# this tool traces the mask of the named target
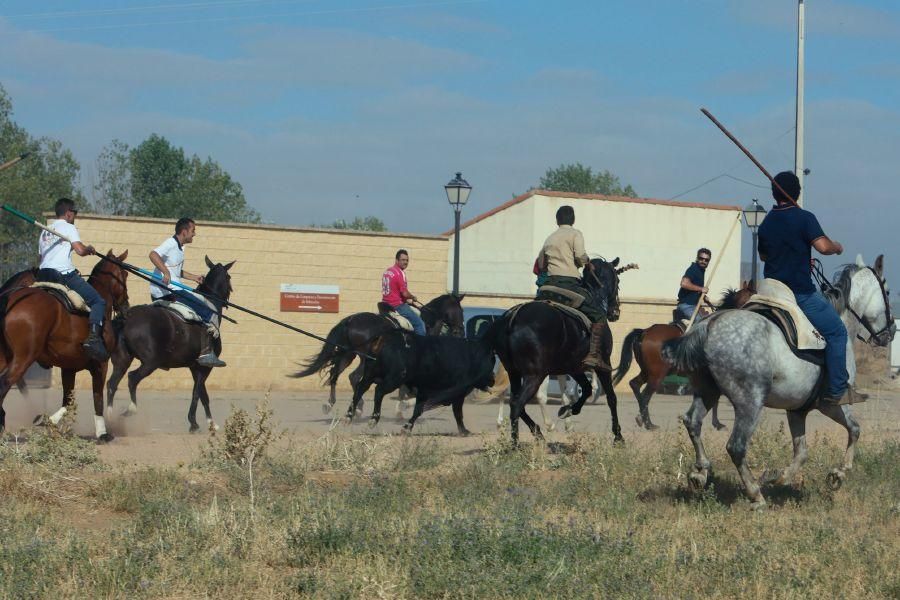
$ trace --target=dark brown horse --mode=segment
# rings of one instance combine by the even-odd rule
[[[74,402],[75,372],[86,369],[91,373],[95,414],[95,429],[98,441],[107,442],[113,438],[106,430],[103,412],[103,385],[106,378],[108,361],[97,362],[88,357],[81,344],[88,335],[88,316],[83,313],[71,314],[59,300],[43,288],[22,287],[29,277],[25,271],[13,277],[20,278],[9,288],[2,325],[0,361],[0,430],[5,426],[5,413],[1,405],[12,385],[18,384],[29,367],[35,362],[45,368],[60,367],[62,372],[63,396],[62,408],[50,418],[56,424]],[[99,260],[87,281],[106,301],[104,340],[107,349],[114,349],[116,341],[111,320],[113,310],[120,314],[128,309],[127,272],[110,261]],[[127,258],[127,251],[116,258],[111,251],[106,256],[123,261]]]
[[[145,378],[158,369],[182,368],[186,367],[190,369],[194,382],[188,416],[191,433],[200,430],[195,416],[199,398],[202,402],[210,429],[217,429],[212,417],[205,383],[212,369],[198,365],[196,361],[200,353],[200,333],[205,324],[187,322],[165,307],[153,305],[139,305],[130,310],[120,331],[117,348],[111,355],[114,368],[108,383],[108,405],[112,407],[117,386],[134,359],[138,358],[141,363],[139,367],[128,374],[128,386],[132,403],[123,415],[130,415],[137,411],[137,386]],[[210,270],[197,290],[208,295],[220,315],[224,305],[221,301],[228,301],[232,288],[228,271],[235,263],[213,264],[207,256],[206,263]],[[218,355],[221,351],[221,338],[214,338],[214,349]]]
[[[518,419],[522,419],[536,438],[542,439],[541,430],[525,411],[525,406],[534,396],[543,380],[549,375],[570,375],[581,387],[581,396],[572,406],[562,406],[558,415],[562,418],[579,414],[586,399],[592,395],[592,387],[582,368],[582,362],[589,349],[590,333],[581,321],[543,302],[535,301],[524,304],[515,312],[509,311],[494,323],[487,334],[493,347],[509,375],[511,388],[510,401],[510,417],[512,440],[518,444]],[[606,300],[609,321],[617,320],[620,313],[618,290],[618,258],[611,262],[593,258],[594,277],[585,269],[583,278],[591,292]],[[606,395],[612,422],[612,431],[617,442],[623,440],[617,414],[617,402],[610,371],[595,370]],[[601,355],[608,364],[612,350],[612,334],[607,327]]]
[[[661,357],[661,350],[664,342],[678,338],[683,335],[681,328],[671,324],[655,324],[645,329],[634,329],[623,339],[622,352],[619,365],[612,383],[616,386],[624,377],[630,369],[633,356],[640,368],[640,373],[630,380],[629,384],[639,404],[639,414],[636,418],[637,425],[651,431],[659,428],[650,420],[649,409],[649,401],[656,392],[664,379],[672,370],[672,366]],[[739,290],[731,289],[726,290],[721,303],[716,310],[741,308],[754,293],[754,289],[745,287]],[[713,409],[712,422],[715,427],[720,430],[726,427],[718,420],[717,405]]]
[[[319,354],[305,363],[302,370],[293,376],[300,378],[327,371],[327,378],[330,389],[329,400],[322,405],[325,413],[330,412],[336,401],[336,387],[337,381],[342,372],[347,369],[359,352],[373,356],[376,351],[381,336],[397,329],[397,325],[385,316],[373,313],[364,312],[351,315],[341,320],[329,333]],[[443,294],[422,306],[420,310],[428,335],[439,335],[445,330],[454,337],[462,337],[464,333],[463,311],[461,305],[464,295]],[[351,383],[356,386],[362,376],[364,364],[360,365],[350,376]]]

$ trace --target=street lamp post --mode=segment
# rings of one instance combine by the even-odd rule
[[[758,252],[757,248],[758,242],[758,229],[766,214],[766,210],[759,204],[757,199],[753,199],[751,203],[743,211],[743,215],[745,223],[750,230],[752,235],[752,251],[751,274],[751,285],[755,287],[757,282],[757,276]]]
[[[466,204],[472,188],[467,181],[462,178],[461,172],[457,172],[455,178],[444,186],[449,203],[454,207],[455,217],[454,250],[453,281],[453,294],[458,296],[459,292],[459,274],[460,252],[460,216],[462,207]]]

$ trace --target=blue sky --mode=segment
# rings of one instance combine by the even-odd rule
[[[475,188],[464,217],[484,212],[536,183],[547,167],[575,161],[613,171],[645,197],[671,198],[723,173],[765,188],[766,180],[697,110],[706,105],[774,172],[793,167],[795,0],[528,1],[278,0],[137,0],[126,2],[41,2],[0,0],[0,80],[14,100],[15,118],[32,133],[60,139],[82,161],[82,184],[89,190],[95,176],[95,159],[102,147],[115,137],[135,145],[155,131],[190,152],[217,159],[244,187],[249,202],[270,222],[303,225],[372,214],[381,217],[392,230],[435,233],[453,225],[441,186],[459,169]],[[803,195],[829,234],[871,261],[878,252],[887,252],[889,270],[900,275],[900,258],[890,254],[898,213],[894,176],[900,155],[900,5],[889,1],[811,0],[807,2],[806,166],[812,170]],[[723,176],[679,199],[745,205],[754,197],[768,198],[767,190]]]

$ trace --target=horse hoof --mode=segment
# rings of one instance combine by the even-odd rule
[[[728,429],[726,425],[722,423],[714,423],[714,426],[716,430],[721,431],[726,430]]]
[[[322,410],[323,414],[327,414],[326,415],[330,413],[332,409],[332,405],[326,402],[325,401],[322,405]]]
[[[570,406],[564,406],[559,409],[558,414],[558,418],[564,419],[568,418],[574,414],[575,414]]]
[[[189,428],[189,433],[196,433],[200,430],[199,425],[195,424],[191,424]]]
[[[362,409],[357,409],[354,416],[359,417],[363,416],[363,412]]]
[[[645,422],[645,429],[648,431],[655,431],[660,429],[661,428],[648,420],[646,421]]]
[[[556,427],[556,423],[550,422],[552,423],[545,423],[545,427],[547,431],[555,431]]]
[[[640,415],[636,415],[635,417],[635,421],[637,425],[640,429],[644,427],[644,423]]]
[[[114,437],[113,435],[107,432],[98,437],[96,442],[99,445],[105,444],[113,441]]]
[[[764,499],[760,499],[751,503],[750,507],[751,511],[757,512],[761,512],[766,510],[767,504]]]
[[[347,426],[351,425],[352,421],[352,415],[346,415],[342,420],[343,425]]]
[[[370,429],[374,429],[378,423],[378,419],[374,418],[370,418],[368,422],[368,426]]]
[[[136,411],[131,410],[130,408],[126,408],[119,414],[123,417],[128,417],[132,416],[136,414]]]
[[[833,469],[826,477],[826,482],[829,487],[832,491],[838,491],[842,486],[846,477],[845,473],[842,471],[837,469]]]
[[[46,415],[40,414],[33,419],[33,426],[48,426],[49,421]]]
[[[471,431],[470,431],[466,429],[461,429],[463,430],[459,430],[459,436],[462,437],[467,437],[471,435]]]
[[[574,430],[574,422],[570,419],[566,419],[564,422],[564,428],[565,432],[570,432]]]
[[[692,488],[696,490],[701,490],[705,488],[707,481],[707,473],[695,472],[690,473],[688,477],[688,481]]]
[[[624,438],[620,435],[616,435],[613,442],[614,446],[620,447],[624,447],[625,446],[625,442]]]
[[[220,428],[214,421],[210,420],[208,422],[208,430],[211,434],[215,434]]]
[[[766,469],[760,477],[760,483],[766,485],[781,485],[783,482],[783,472],[779,470]]]
[[[401,434],[407,435],[411,433],[412,427],[411,423],[406,423],[402,426],[401,430]]]

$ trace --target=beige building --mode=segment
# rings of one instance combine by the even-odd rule
[[[324,337],[339,320],[355,312],[374,311],[381,298],[381,275],[393,263],[396,250],[406,248],[412,257],[408,272],[411,288],[420,298],[430,299],[446,292],[447,237],[207,222],[200,221],[194,243],[185,247],[185,270],[198,274],[206,274],[205,255],[215,262],[237,261],[232,270],[232,302]],[[287,376],[298,370],[298,364],[319,351],[321,342],[232,309],[224,312],[239,323],[222,323],[223,357],[228,367],[214,370],[208,381],[208,389],[260,390],[321,389],[319,378],[294,379]],[[76,224],[82,239],[102,250],[129,251],[128,263],[152,270],[148,254],[174,232],[174,220],[130,217],[79,215]],[[338,288],[339,304],[337,313],[281,312],[281,288],[294,289]],[[191,390],[192,381],[188,369],[155,372],[141,384],[141,388]],[[149,302],[149,283],[131,275],[127,281],[131,305]],[[76,268],[88,274],[96,259],[75,257]],[[89,376],[83,372],[78,379],[79,388],[89,387]],[[127,393],[127,379],[120,384],[120,393]],[[54,368],[54,380],[58,385],[59,371]]]
[[[612,327],[617,342],[632,328],[669,321],[680,277],[700,246],[708,246],[716,256],[739,213],[738,207],[532,191],[464,224],[461,234],[461,289],[467,293],[464,306],[508,307],[534,297],[533,261],[545,237],[555,229],[555,210],[564,203],[575,206],[577,227],[584,232],[588,253],[640,264],[640,270],[623,273],[621,286],[622,318]],[[373,311],[380,296],[381,273],[393,263],[396,250],[405,247],[412,257],[408,272],[411,289],[425,301],[448,291],[452,281],[452,235],[432,236],[223,223],[199,222],[194,243],[186,247],[185,270],[205,274],[204,255],[216,262],[237,261],[232,270],[233,302],[324,337],[339,320],[356,312]],[[321,342],[234,310],[225,312],[239,323],[223,323],[224,358],[229,367],[215,370],[207,383],[210,389],[259,390],[321,390],[321,381],[314,377],[297,380],[289,377],[300,363],[319,351]],[[148,218],[79,215],[77,223],[82,239],[102,250],[129,251],[128,263],[151,269],[148,253],[174,232],[174,221]],[[283,312],[283,291],[337,293],[337,312]],[[735,232],[710,287],[716,291],[739,283],[740,231]],[[156,372],[140,385],[144,389],[191,390],[191,379],[188,369]],[[128,292],[133,305],[149,301],[149,284],[131,275]],[[75,258],[76,266],[86,274],[96,259]],[[87,374],[81,373],[77,386],[90,387]],[[125,379],[119,390],[127,394]],[[54,381],[58,384],[58,370],[54,369]],[[285,302],[296,307],[296,299]],[[347,390],[346,377],[340,383]]]

